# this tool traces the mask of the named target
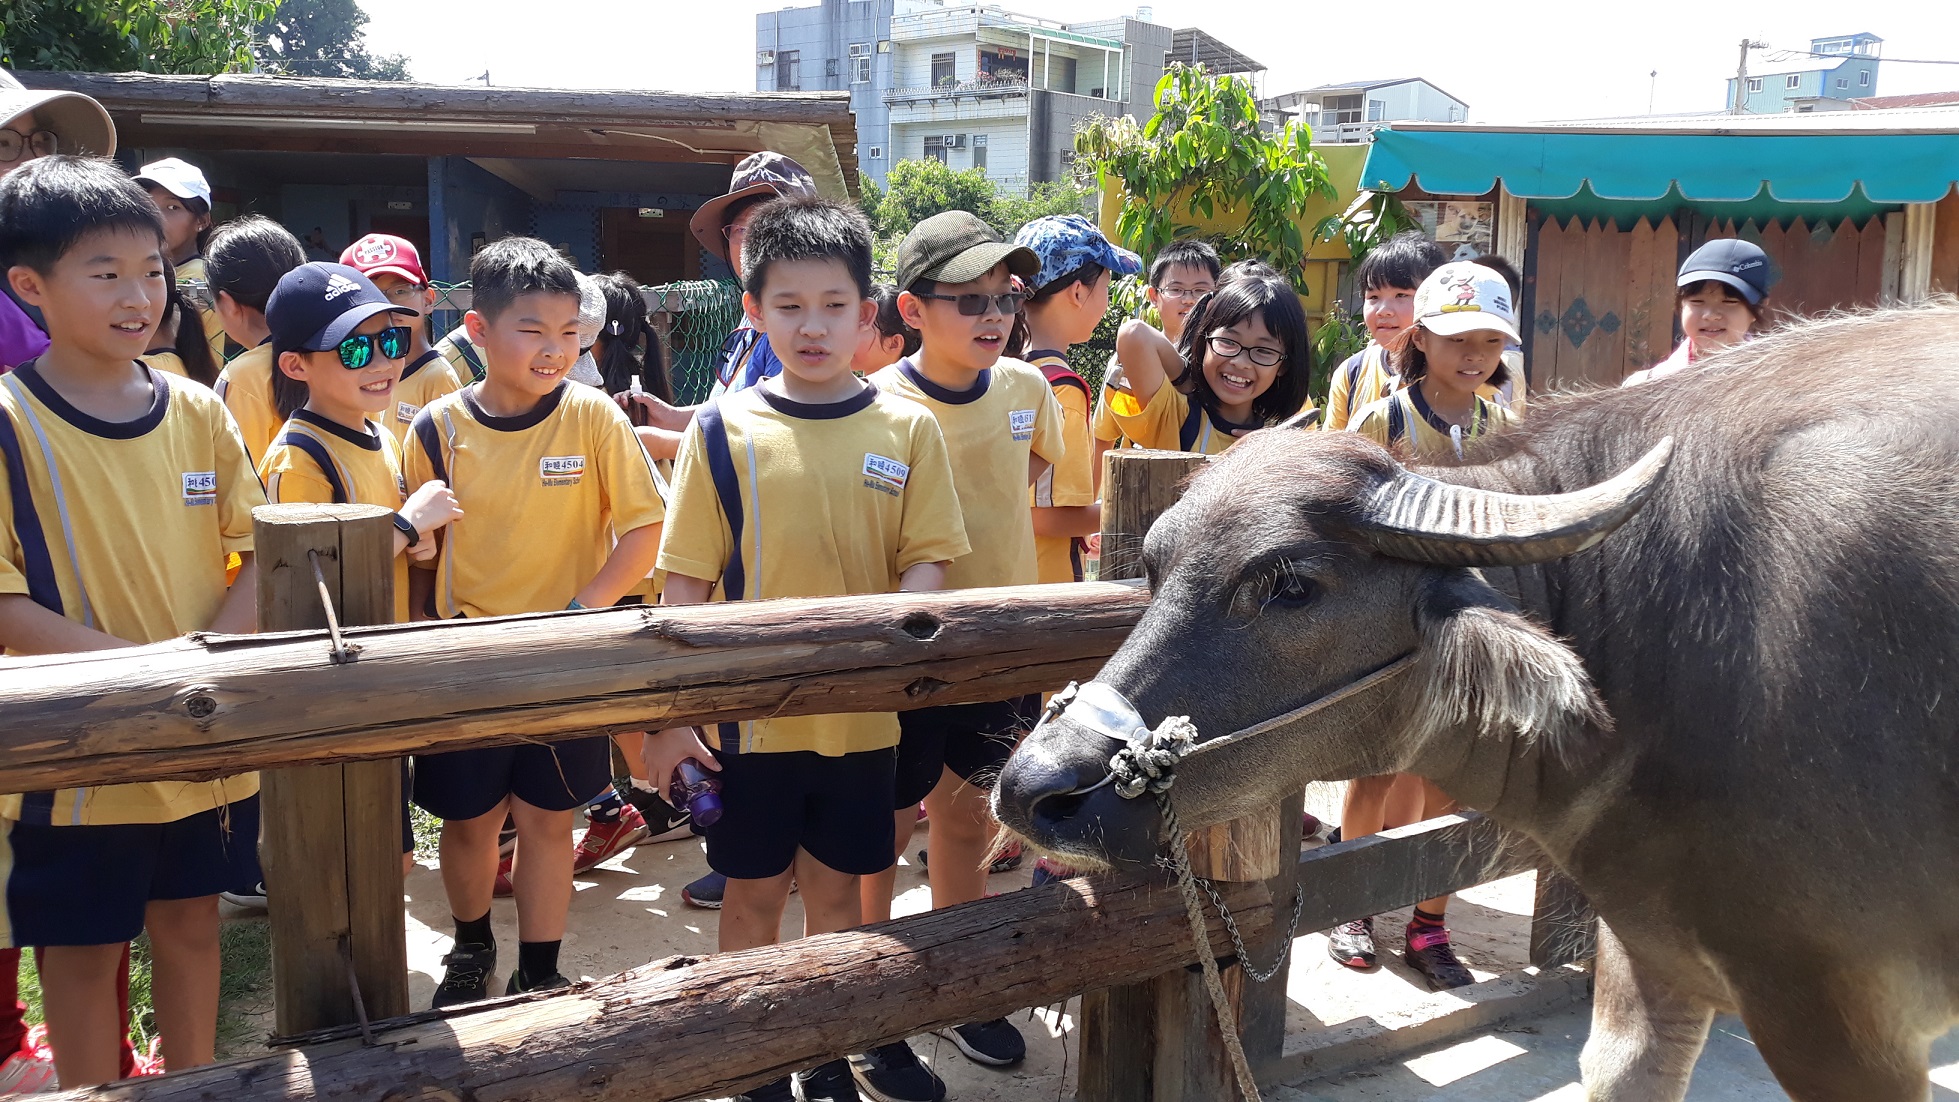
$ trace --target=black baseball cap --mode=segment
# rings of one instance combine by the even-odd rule
[[[1750,304],[1759,304],[1775,281],[1767,254],[1758,246],[1741,239],[1716,239],[1708,242],[1692,253],[1682,265],[1677,281],[1677,287],[1686,287],[1694,283],[1711,280],[1722,283],[1739,291]]]
[[[1032,278],[1041,268],[1041,259],[1032,249],[1003,240],[987,223],[968,211],[945,211],[919,222],[899,244],[896,259],[896,287],[903,292],[921,279],[956,284],[978,279],[1004,261],[1013,275]]]
[[[723,232],[727,222],[725,211],[734,203],[753,194],[773,198],[816,198],[818,193],[812,175],[793,158],[771,151],[762,151],[747,156],[735,166],[728,192],[703,204],[690,219],[690,230],[705,249],[725,262],[730,262]]]
[[[366,319],[384,311],[418,318],[419,312],[390,300],[368,277],[349,265],[311,261],[292,270],[280,279],[267,303],[265,315],[275,348],[284,351],[324,351],[337,347]]]

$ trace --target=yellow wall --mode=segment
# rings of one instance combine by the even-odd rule
[[[1326,164],[1329,180],[1337,191],[1333,200],[1311,198],[1294,220],[1309,240],[1316,225],[1325,217],[1341,215],[1358,195],[1361,171],[1368,147],[1364,144],[1315,146],[1315,150]],[[1316,323],[1334,301],[1340,264],[1350,258],[1344,239],[1338,237],[1316,243],[1309,249],[1305,273],[1308,290],[1301,298],[1312,322]],[[1122,191],[1112,182],[1101,195],[1099,213],[1102,230],[1113,238],[1115,224],[1122,200]],[[1220,231],[1234,224],[1232,213],[1226,209],[1210,219],[1187,214],[1200,232]]]

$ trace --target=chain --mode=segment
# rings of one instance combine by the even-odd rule
[[[1247,948],[1235,920],[1211,879],[1193,877],[1195,883],[1207,893],[1226,927],[1242,970],[1254,983],[1264,983],[1276,976],[1286,965],[1303,911],[1303,890],[1295,885],[1292,913],[1287,933],[1276,959],[1269,968],[1261,970],[1252,968]]]

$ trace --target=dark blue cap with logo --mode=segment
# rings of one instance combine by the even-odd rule
[[[282,276],[267,303],[265,315],[275,349],[320,352],[338,347],[358,326],[376,313],[389,312],[417,318],[420,312],[390,300],[368,277],[349,265],[310,261]]]
[[[1708,242],[1692,253],[1682,265],[1677,281],[1677,287],[1686,287],[1694,283],[1710,280],[1722,283],[1739,291],[1750,304],[1759,304],[1775,281],[1767,254],[1757,246],[1742,239],[1716,239]]]

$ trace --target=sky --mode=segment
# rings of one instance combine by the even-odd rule
[[[1286,0],[1155,0],[1153,21],[1176,27],[1196,25],[1267,66],[1260,93],[1267,95],[1338,82],[1420,76],[1469,104],[1472,123],[1587,118],[1720,109],[1744,36],[1780,48],[1804,48],[1810,38],[1869,31],[1885,38],[1877,95],[1959,90],[1959,64],[1902,64],[1892,59],[1959,60],[1959,5],[1942,0],[1890,0],[1866,16],[1848,15],[1840,0],[1774,0],[1769,4],[1654,1],[1640,5],[1596,5],[1560,0],[1524,0],[1479,6],[1411,0],[1395,5],[1368,1],[1350,9]],[[756,0],[482,0],[460,5],[412,0],[359,0],[371,18],[366,33],[370,52],[406,54],[414,80],[461,84],[487,71],[495,85],[712,92],[754,91],[755,14],[785,6]],[[1084,21],[1134,12],[1120,0],[1000,0],[995,6],[1050,19]],[[1404,37],[1391,40],[1376,23],[1391,11]],[[1751,67],[1775,63],[1758,50]]]

